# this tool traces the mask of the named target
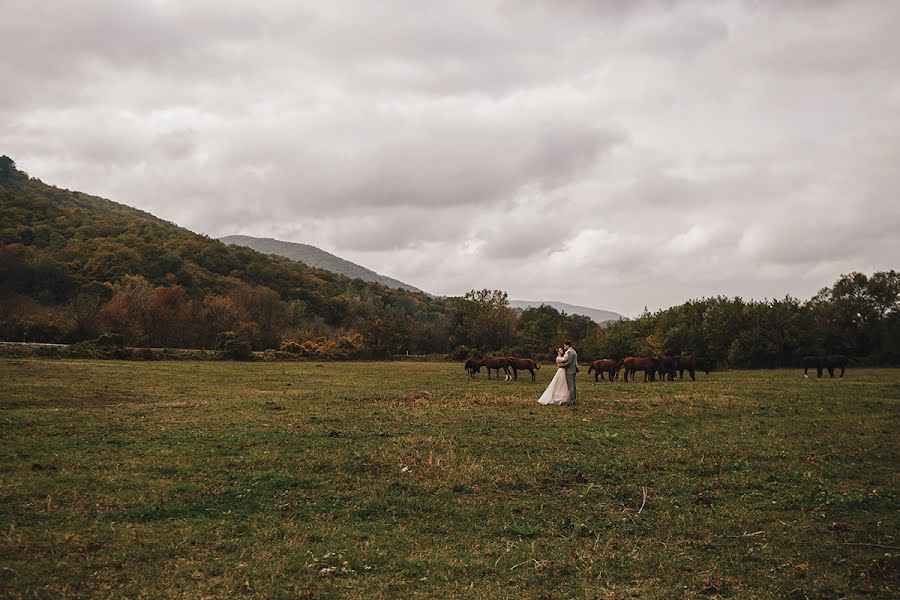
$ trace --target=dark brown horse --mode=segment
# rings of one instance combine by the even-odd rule
[[[610,359],[600,359],[592,362],[589,367],[588,374],[593,372],[595,376],[595,382],[604,379],[604,374],[608,374],[608,381],[613,382],[617,374],[621,362]]]
[[[535,370],[540,370],[540,365],[535,361],[529,358],[505,357],[509,361],[509,365],[513,371],[513,379],[517,381],[517,370],[526,370],[530,372],[532,381],[536,380]]]
[[[476,374],[480,372],[480,369],[483,365],[481,360],[473,358],[469,358],[465,363],[464,367],[467,372],[468,378],[474,378]]]
[[[680,357],[666,355],[657,357],[660,364],[660,368],[659,372],[661,381],[664,380],[674,381],[676,376],[676,372],[679,367],[680,361],[679,362]]]
[[[656,372],[659,370],[659,361],[654,357],[626,357],[622,362],[622,366],[625,370],[625,381],[628,382],[629,376],[633,382],[635,372],[640,371],[644,371],[644,381],[654,381]]]
[[[699,366],[707,375],[709,372],[709,365],[708,361],[702,361],[691,355],[684,355],[677,357],[678,363],[677,369],[679,373],[679,379],[683,379],[685,370],[689,372],[690,377],[692,381],[696,381],[695,373]]]
[[[505,357],[489,357],[480,361],[481,365],[486,367],[488,372],[488,378],[491,379],[491,371],[496,369],[498,379],[500,368],[504,371],[507,382],[511,377],[509,369],[510,365],[509,359]]]

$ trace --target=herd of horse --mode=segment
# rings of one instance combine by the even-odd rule
[[[602,379],[612,381],[617,380],[620,372],[623,368],[625,381],[634,380],[634,372],[643,371],[645,380],[655,380],[657,373],[661,378],[675,379],[676,374],[683,379],[686,370],[694,381],[698,363],[694,356],[660,356],[658,357],[627,357],[621,360],[605,359],[596,360],[589,364],[588,374],[594,373],[595,381]],[[535,372],[541,368],[541,364],[530,358],[504,357],[495,356],[480,359],[470,358],[465,362],[464,367],[470,379],[479,373],[482,367],[486,367],[489,380],[495,371],[498,378],[500,370],[504,371],[506,380],[517,379],[518,371],[530,371],[532,381],[536,380]],[[707,374],[710,370],[704,366],[704,370]]]
[[[540,364],[529,358],[503,357],[489,357],[481,359],[471,358],[466,361],[464,366],[470,379],[478,373],[482,367],[487,367],[488,379],[491,378],[492,371],[496,371],[499,379],[499,370],[503,370],[507,381],[511,379],[517,380],[518,370],[530,371],[532,381],[536,381],[536,376],[535,371],[540,370]]]
[[[620,371],[624,371],[624,381],[634,381],[636,372],[643,372],[644,381],[655,381],[658,374],[660,381],[665,380],[674,381],[677,377],[682,380],[686,370],[692,381],[696,380],[696,372],[699,366],[705,373],[709,373],[708,361],[701,361],[691,355],[664,356],[647,356],[637,357],[631,356],[617,360],[607,358],[593,361],[590,365],[588,372],[594,374],[595,381],[603,380],[614,381],[618,379]]]
[[[636,372],[643,372],[644,381],[667,380],[683,379],[686,371],[692,381],[696,381],[696,370],[701,370],[709,374],[709,361],[703,360],[691,355],[664,355],[660,356],[631,356],[617,360],[608,358],[596,360],[590,363],[588,374],[593,374],[596,382],[603,380],[611,382],[618,380],[620,372],[624,372],[624,381],[634,381]],[[497,356],[479,359],[471,358],[466,361],[464,367],[470,379],[479,373],[483,366],[487,369],[489,380],[494,370],[499,380],[500,369],[504,371],[506,380],[517,379],[519,370],[530,372],[532,381],[536,380],[535,372],[541,368],[541,364],[530,358],[502,357]],[[829,355],[827,356],[807,356],[803,358],[804,376],[808,377],[808,370],[816,369],[818,377],[822,377],[825,369],[833,379],[836,369],[840,369],[839,377],[843,378],[849,359],[843,355]]]

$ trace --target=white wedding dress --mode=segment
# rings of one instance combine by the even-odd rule
[[[561,368],[557,368],[557,371],[550,383],[537,402],[542,405],[559,405],[568,404],[570,400],[569,391],[566,375],[566,369]],[[565,357],[557,357],[557,363],[565,360]]]

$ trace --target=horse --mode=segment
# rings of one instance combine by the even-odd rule
[[[604,373],[608,374],[608,381],[612,383],[617,374],[620,364],[620,363],[611,359],[600,359],[592,362],[589,367],[588,374],[593,372],[595,376],[595,383],[604,378]]]
[[[680,361],[680,357],[666,355],[657,357],[660,364],[660,380],[666,380],[673,381],[675,380],[676,372],[679,367]]]
[[[529,358],[505,357],[509,361],[509,365],[513,371],[513,379],[517,381],[517,370],[525,370],[529,371],[533,382],[536,380],[535,370],[540,370],[540,364]]]
[[[839,378],[844,377],[845,369],[850,360],[845,356],[836,354],[823,357],[807,356],[803,358],[804,370],[804,376],[808,377],[808,370],[814,367],[817,371],[817,377],[821,378],[823,374],[823,368],[828,370],[830,378],[833,378],[835,369],[840,368],[840,373]]]
[[[483,365],[482,361],[478,360],[479,359],[469,358],[465,363],[464,367],[467,372],[468,378],[474,378],[476,374],[480,372],[480,369]]]
[[[511,377],[509,370],[510,363],[508,358],[504,357],[489,357],[491,358],[486,358],[480,361],[481,365],[486,366],[488,373],[488,378],[491,379],[491,371],[496,369],[498,380],[499,378],[499,372],[501,368],[505,373],[505,380],[509,381]]]
[[[625,372],[625,380],[628,381],[629,375],[634,382],[634,373],[637,371],[644,371],[644,381],[654,381],[656,372],[660,369],[659,360],[654,357],[626,357],[622,362]]]
[[[815,356],[804,356],[802,360],[804,368],[804,377],[808,379],[808,373],[809,369],[816,369],[817,373],[817,377],[821,378],[823,370],[822,363],[822,358]]]
[[[849,362],[848,357],[836,354],[826,356],[824,362],[824,367],[828,370],[830,378],[834,378],[834,371],[836,368],[840,368],[840,373],[839,377],[843,378],[847,366]]]
[[[692,381],[696,381],[695,372],[699,364],[701,369],[707,374],[709,374],[709,361],[699,361],[694,355],[684,355],[677,357],[679,375],[679,379],[683,379],[685,369],[689,372],[690,377]]]

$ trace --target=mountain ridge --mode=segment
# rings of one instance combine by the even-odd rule
[[[574,305],[558,301],[509,300],[509,304],[511,308],[524,310],[525,309],[539,307],[541,304],[550,306],[561,312],[589,317],[598,324],[625,319],[624,315],[611,311],[589,307]]]
[[[357,278],[417,293],[428,293],[411,285],[379,273],[330,253],[312,245],[269,238],[262,238],[244,235],[231,235],[218,238],[222,243],[246,247],[265,254],[273,254],[303,263],[311,267],[320,268],[353,278]],[[619,320],[625,317],[613,311],[576,305],[558,301],[509,300],[509,307],[522,310],[547,305],[565,313],[586,316],[598,323]]]
[[[218,238],[222,242],[231,245],[243,246],[265,254],[273,254],[303,263],[308,266],[324,269],[353,278],[357,278],[387,286],[417,293],[426,293],[420,289],[393,278],[378,273],[372,270],[337,256],[312,245],[296,242],[242,235],[231,235]]]

